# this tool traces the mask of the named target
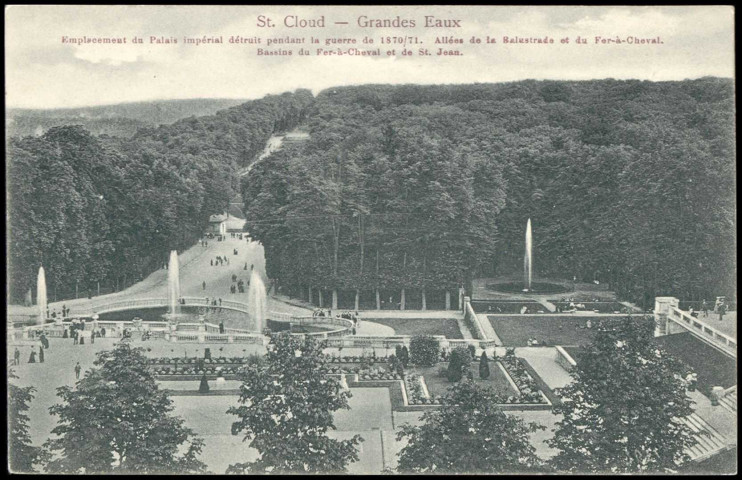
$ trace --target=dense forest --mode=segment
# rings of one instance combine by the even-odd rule
[[[95,293],[100,283],[104,291],[119,289],[141,278],[162,265],[171,249],[183,250],[194,244],[201,235],[211,214],[226,211],[230,200],[238,190],[237,170],[252,161],[273,132],[289,129],[302,121],[304,112],[313,99],[309,90],[273,96],[220,111],[212,116],[188,118],[159,128],[141,129],[131,138],[94,136],[80,126],[53,127],[41,137],[11,138],[8,142],[6,170],[8,194],[8,264],[9,294],[12,301],[21,301],[30,288],[35,291],[36,275],[39,265],[44,264],[51,298]]]
[[[268,274],[297,295],[309,296],[308,286],[321,291],[359,289],[364,304],[377,288],[386,292],[405,288],[417,306],[424,290],[454,289],[472,278],[521,272],[526,219],[533,219],[535,275],[606,282],[623,297],[651,306],[654,295],[671,294],[688,299],[736,292],[736,217],[734,125],[734,86],[731,80],[706,78],[679,82],[618,81],[610,80],[577,82],[537,81],[459,86],[372,85],[329,89],[318,94],[306,121],[312,140],[281,150],[262,162],[242,184],[250,232],[266,246]]]
[[[618,81],[542,81],[448,86],[378,85],[330,88],[313,98],[309,90],[275,96],[160,127],[139,129],[130,139],[91,135],[78,125],[52,128],[44,136],[10,139],[8,149],[10,295],[17,300],[34,284],[39,263],[44,262],[51,290],[73,291],[75,283],[115,285],[141,277],[165,261],[167,250],[188,248],[201,233],[210,214],[223,211],[238,188],[242,191],[250,234],[265,245],[268,275],[295,295],[336,291],[343,305],[358,291],[364,308],[374,308],[376,291],[397,303],[405,290],[409,309],[427,299],[428,309],[443,304],[442,291],[455,291],[475,277],[513,274],[521,271],[526,219],[533,219],[535,276],[606,281],[621,297],[649,305],[653,296],[667,293],[686,299],[736,293],[736,218],[734,81],[706,78],[676,82]],[[270,136],[299,126],[310,133],[308,141],[290,142],[258,163],[239,185],[237,170],[253,162]]]

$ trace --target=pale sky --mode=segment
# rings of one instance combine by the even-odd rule
[[[734,77],[734,10],[731,6],[611,7],[371,6],[338,7],[252,6],[11,6],[5,8],[6,102],[7,107],[61,108],[163,99],[198,98],[256,98],[306,87],[316,92],[331,86],[371,83],[413,83],[424,84],[501,82],[528,79],[567,79],[578,80],[602,78],[661,80],[678,80],[707,76]],[[374,45],[359,43],[351,47],[382,50],[382,57],[296,55],[302,46],[315,53],[316,48],[334,49],[338,46],[308,45],[274,46],[226,43],[231,35],[263,38],[308,37],[374,38]],[[371,19],[414,19],[415,28],[363,28],[356,23],[361,15]],[[381,38],[391,35],[417,37],[423,44],[408,46],[416,55],[403,58],[400,46],[379,44]],[[63,44],[62,37],[126,37],[127,45]],[[287,28],[283,24],[286,15],[309,19],[325,18],[326,28]],[[660,38],[663,44],[595,44],[595,35],[607,38]],[[502,37],[553,37],[554,45],[503,44]],[[425,15],[460,21],[461,28],[424,28]],[[185,45],[183,37],[204,37],[223,36],[224,45]],[[294,56],[256,56],[257,49],[294,48]],[[440,46],[461,50],[463,57],[441,57],[434,55]],[[149,36],[177,38],[178,45],[149,44]],[[435,45],[435,38],[444,37],[462,38],[465,44]],[[272,28],[258,28],[258,15],[270,18],[279,26]],[[417,56],[418,48],[427,48],[433,56]],[[145,44],[133,45],[131,37],[144,37]],[[578,46],[574,39],[579,35],[589,42]],[[484,44],[487,35],[496,39],[497,44]],[[473,36],[481,38],[483,44],[468,43]],[[385,52],[396,47],[396,56],[388,57]],[[561,38],[569,38],[569,44],[561,44]]]

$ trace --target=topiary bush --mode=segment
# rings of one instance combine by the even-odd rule
[[[414,364],[422,366],[433,366],[438,362],[440,347],[439,342],[436,338],[426,335],[419,335],[411,338],[409,353],[409,361]]]
[[[205,393],[209,392],[210,388],[208,384],[207,378],[205,374],[201,377],[199,388],[199,392],[201,393]]]
[[[459,382],[468,370],[472,359],[471,358],[469,349],[464,347],[457,347],[451,352],[447,372],[447,377],[450,382]]]
[[[480,358],[479,371],[479,375],[481,379],[486,380],[490,375],[490,370],[489,368],[487,354],[483,351]]]
[[[403,345],[401,348],[399,358],[404,368],[407,368],[410,359],[410,355],[409,351],[407,347]]]

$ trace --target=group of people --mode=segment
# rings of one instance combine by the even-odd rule
[[[18,348],[15,348],[14,355],[14,365],[20,365],[20,352]],[[80,373],[82,369],[78,360],[74,368],[76,379],[80,379]],[[28,363],[36,363],[36,352],[32,347]],[[44,363],[44,345],[39,348],[39,363]]]
[[[719,321],[723,321],[723,316],[728,312],[728,307],[725,301],[725,297],[718,297],[716,302],[714,306],[714,310],[719,316]],[[708,318],[709,308],[707,301],[704,299],[701,305],[701,311],[704,315],[704,318]],[[694,317],[697,318],[699,314],[695,312],[692,306],[689,309],[689,314]]]
[[[229,265],[229,261],[227,257],[225,256],[216,256],[216,258],[215,259],[211,259],[210,262],[211,266],[214,266]]]
[[[360,326],[360,319],[359,314],[356,310],[355,312],[350,311],[346,311],[336,315],[340,318],[352,320],[353,326],[351,331],[354,336],[356,334],[357,330]],[[321,308],[318,308],[313,311],[312,317],[332,317],[332,310],[330,309],[325,310]]]
[[[46,317],[56,319],[58,315],[55,308],[51,313],[48,306],[46,312]],[[66,307],[66,304],[63,304],[61,314],[61,318],[67,318],[69,314],[70,310]]]
[[[242,240],[243,238],[243,234],[239,233],[236,233],[232,232],[231,234],[231,238],[239,238],[237,239]]]
[[[209,297],[205,297],[205,302],[207,306],[210,305],[215,307],[217,306],[221,306],[222,304],[222,299],[220,298],[214,298],[214,299],[210,301]]]
[[[203,239],[200,241],[200,245],[203,247],[208,247],[208,241]]]
[[[85,344],[86,335],[82,332],[86,332],[86,323],[84,319],[81,320],[76,318],[73,319],[69,328],[65,327],[62,338],[72,338],[74,345],[81,345]],[[96,338],[105,337],[106,335],[106,330],[104,326],[99,329],[94,326],[90,331],[90,343],[94,344]]]

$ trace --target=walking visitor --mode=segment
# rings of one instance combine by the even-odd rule
[[[14,356],[14,365],[20,365],[20,352],[17,347],[16,349],[15,347]]]
[[[44,363],[44,350],[43,345],[39,347],[39,361],[40,363]]]
[[[78,379],[80,378],[80,374],[81,368],[79,361],[78,361],[75,366],[74,369],[76,375],[76,379]]]
[[[36,352],[33,350],[32,350],[29,358],[28,363],[36,363]]]

